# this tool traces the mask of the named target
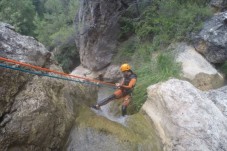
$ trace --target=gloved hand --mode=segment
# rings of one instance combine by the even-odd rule
[[[118,89],[119,87],[120,89],[121,85],[120,83],[116,83],[115,85]]]

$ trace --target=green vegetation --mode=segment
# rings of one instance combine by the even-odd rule
[[[162,81],[168,80],[168,78],[173,77],[179,77],[181,70],[180,64],[177,64],[174,60],[174,56],[173,52],[169,50],[155,51],[154,50],[154,46],[152,43],[144,42],[139,42],[139,39],[133,38],[132,38],[127,41],[121,46],[120,51],[115,57],[114,62],[117,63],[121,63],[128,62],[133,66],[133,70],[137,74],[138,78],[137,84],[133,93],[133,103],[136,107],[137,110],[139,110],[145,101],[147,97],[147,90],[146,90],[148,86]]]
[[[165,50],[168,45],[173,42],[186,41],[190,41],[190,35],[200,30],[204,21],[211,15],[211,11],[207,4],[209,2],[206,0],[197,1],[195,0],[170,0],[166,1],[162,0],[155,0],[151,2],[143,1],[139,4],[140,16],[132,15],[128,15],[133,9],[130,7],[128,11],[123,16],[120,21],[122,32],[120,39],[126,39],[125,35],[134,33],[135,39],[138,41],[132,41],[128,40],[126,44],[125,44],[119,48],[120,52],[115,58],[115,62],[123,62],[121,57],[119,57],[120,55],[125,56],[127,62],[130,62],[138,76],[138,81],[134,93],[133,97],[133,101],[137,108],[139,110],[146,99],[146,88],[150,85],[162,81],[166,80],[171,77],[178,77],[180,73],[180,66],[174,62],[174,58],[173,54],[169,51]],[[130,43],[132,47],[131,49]]]
[[[78,117],[76,118],[76,122],[81,124],[79,126],[82,128],[90,127],[100,131],[102,133],[110,134],[118,136],[122,141],[127,140],[134,143],[142,141],[143,138],[142,138],[134,133],[133,132],[132,130],[128,130],[127,128],[122,126],[121,124],[108,120],[105,118],[101,116],[98,116],[91,111],[87,106],[82,106],[80,103],[81,107],[79,108],[78,109]]]
[[[117,136],[117,137],[120,141],[121,142],[126,142],[130,144],[131,148],[136,148],[131,150],[136,150],[138,149],[138,145],[142,144],[143,148],[148,148],[157,151],[162,150],[161,144],[160,141],[155,132],[153,125],[150,124],[150,121],[140,114],[133,115],[128,122],[128,127],[123,126],[119,123],[108,120],[104,117],[100,116],[97,115],[86,106],[80,104],[80,106],[78,109],[78,113],[76,118],[76,122],[79,123],[78,128],[83,129],[89,128],[93,129],[97,132],[107,135],[110,134],[110,136]]]
[[[148,86],[162,81],[168,80],[168,78],[173,77],[179,77],[180,71],[181,73],[180,66],[180,65],[175,62],[173,54],[170,53],[172,52],[162,52],[155,58],[154,58],[149,62],[140,64],[139,67],[135,68],[135,72],[137,73],[138,77],[138,81],[133,94],[133,102],[137,109],[138,111],[142,106],[147,97],[147,90],[146,90]]]
[[[226,75],[227,75],[227,60],[222,66],[221,64],[220,71]]]
[[[1,11],[0,14],[0,21],[8,23],[14,26],[17,32],[25,35],[29,35],[35,37],[42,43],[51,51],[55,48],[60,51],[63,55],[56,57],[57,61],[62,65],[65,72],[68,72],[79,63],[79,56],[77,48],[76,50],[75,37],[76,33],[74,25],[74,20],[77,12],[79,8],[78,9],[79,0],[0,0],[0,7]],[[75,61],[77,64],[70,63]],[[70,60],[72,59],[78,59],[76,60]]]
[[[138,38],[134,37],[131,37],[131,38],[124,42],[123,42],[119,48],[118,52],[113,60],[113,63],[117,64],[126,62],[130,62],[131,58],[131,57],[135,52],[138,48],[139,43],[138,42]]]
[[[36,26],[37,26],[36,30],[35,30],[39,40],[43,43],[48,46],[60,46],[65,43],[72,38],[74,38],[75,32],[73,25],[74,17],[75,19],[76,12],[78,9],[78,0],[68,0],[64,1],[60,0],[46,0],[44,4],[44,8],[45,12],[40,14],[41,15],[36,16],[35,21]]]
[[[76,50],[75,44],[66,44],[68,45],[64,45],[60,47],[58,52],[56,54],[55,52],[55,57],[61,65],[63,70],[68,73],[69,73],[74,69],[75,65],[79,64],[80,63],[79,58],[79,56],[78,51],[74,51]]]
[[[37,35],[38,40],[47,46],[50,50],[53,48],[58,48],[56,49],[60,51],[56,53],[56,60],[60,63],[62,67],[65,72],[70,72],[75,66],[79,64],[79,54],[77,48],[76,50],[75,37],[76,33],[74,25],[74,19],[78,10],[78,6],[79,0],[45,0],[40,5],[40,3],[36,5],[38,10],[37,11],[38,13],[35,18],[36,29],[35,32]]]
[[[138,75],[138,82],[134,94],[134,102],[138,110],[146,99],[146,87],[160,81],[166,80],[170,77],[175,77],[179,75],[179,66],[173,60],[173,55],[164,49],[172,42],[185,41],[189,41],[192,34],[197,32],[202,27],[202,23],[211,15],[211,11],[208,6],[209,0],[152,0],[142,0],[137,3],[131,4],[126,11],[122,12],[122,16],[119,21],[122,32],[119,36],[119,40],[121,43],[118,50],[118,53],[115,57],[113,62],[117,64],[125,62],[131,63],[135,71]],[[55,48],[60,51],[56,53],[56,58],[63,67],[64,71],[68,72],[73,69],[73,65],[79,64],[79,55],[74,42],[76,33],[74,26],[75,15],[79,8],[79,0],[0,0],[0,20],[11,24],[17,28],[15,29],[23,34],[35,36],[38,40],[47,46],[51,50]]]
[[[145,39],[151,41],[157,45],[167,45],[174,40],[178,41],[183,40],[188,40],[190,33],[198,31],[200,29],[203,22],[207,17],[211,15],[211,11],[206,4],[207,0],[202,0],[198,2],[194,0],[189,0],[182,2],[179,0],[170,0],[166,1],[160,0],[154,0],[149,6],[145,5],[145,7],[142,1],[140,5],[141,9],[141,14],[138,18],[134,18],[131,16],[126,17],[125,15],[121,18],[122,33],[129,32],[134,32],[139,38],[143,40]]]
[[[34,37],[34,32],[35,26],[33,22],[34,21],[35,13],[35,8],[33,5],[31,0],[1,0],[0,3],[0,21],[8,23],[14,26],[16,30],[17,31],[23,34],[28,35],[33,35]]]

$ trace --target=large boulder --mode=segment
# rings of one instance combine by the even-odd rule
[[[204,27],[194,40],[194,46],[198,52],[199,52],[204,55],[207,60],[212,63],[224,63],[227,59],[227,27],[227,12],[223,12],[215,15],[209,20],[206,22],[205,23]]]
[[[53,150],[62,150],[65,141],[77,115],[77,108],[79,108],[81,104],[85,104],[88,106],[97,99],[96,87],[84,86],[70,82],[60,81],[60,75],[58,80],[47,77],[38,76],[31,75],[23,72],[0,67],[0,73],[1,71],[0,81],[0,150],[16,150],[31,151],[29,150],[37,151],[44,150],[48,151]],[[7,24],[0,24],[0,47],[1,51],[0,56],[3,57],[35,65],[40,67],[44,67],[48,66],[57,70],[61,70],[61,68],[55,65],[53,65],[51,60],[50,55],[43,45],[31,37],[23,36],[13,31],[13,27]],[[7,62],[1,61],[1,65],[19,68],[22,68],[17,65],[8,64]],[[26,70],[31,70],[30,68],[26,68]]]
[[[172,47],[173,48],[176,55],[176,61],[180,63],[181,63],[182,71],[182,78],[187,80],[191,82],[193,85],[201,90],[208,90],[218,88],[224,85],[224,78],[208,61],[191,46],[186,44],[187,43],[179,43]]]
[[[20,34],[14,31],[14,27],[8,24],[0,22],[0,57],[2,57],[28,63],[39,66],[44,66],[48,62],[49,58],[46,58],[46,55],[49,54],[45,47],[40,43],[37,41],[32,37],[20,35]],[[16,94],[18,93],[19,89],[23,87],[32,77],[31,75],[3,68],[0,68],[1,75],[0,78],[0,84],[1,82],[0,89],[0,100],[1,104],[0,105],[0,118],[4,114],[10,111],[10,108],[13,103],[13,99]],[[8,62],[4,62],[5,65]]]
[[[20,35],[20,34],[14,31],[14,27],[6,23],[4,23],[0,22],[0,57],[11,59],[21,62],[23,62],[41,67],[47,67],[54,66],[52,67],[58,70],[62,70],[60,68],[53,65],[51,53],[47,51],[47,50],[44,45],[40,43],[32,37]],[[32,77],[32,75],[7,69],[1,67],[0,70],[1,74],[0,79],[1,86],[0,87],[0,103],[1,101],[0,108],[0,117],[4,114],[8,112],[9,112],[10,108],[13,103],[13,99],[16,94],[18,93],[19,89],[23,87]],[[8,62],[4,62],[5,65],[9,64]],[[0,61],[3,63],[2,59]]]
[[[221,98],[226,99],[227,87],[215,91],[218,93],[211,92],[212,94],[208,92],[203,92],[197,89],[192,85],[188,82],[175,79],[171,79],[167,81],[150,86],[147,90],[148,94],[148,98],[144,105],[143,105],[142,109],[150,118],[154,123],[157,131],[163,142],[165,151],[192,151],[196,150],[209,151],[227,151],[227,119],[223,111],[220,106],[218,108],[212,100],[212,97],[218,99],[219,92],[223,94]],[[219,100],[220,102],[223,100]],[[227,101],[223,102],[223,104]]]
[[[77,19],[76,23],[77,23],[78,32],[76,42],[79,49],[80,55],[80,59],[82,66],[91,70],[94,71],[100,70],[108,66],[111,62],[111,60],[115,52],[115,49],[117,45],[117,40],[120,33],[120,29],[118,21],[121,14],[129,5],[133,0],[121,1],[123,0],[80,0],[80,8]]]
[[[66,139],[69,132],[74,123],[75,118],[77,115],[76,109],[82,104],[91,105],[92,100],[96,97],[94,90],[86,88],[81,85],[78,85],[68,82],[61,81],[48,78],[35,76],[32,80],[27,83],[24,87],[20,89],[14,97],[9,112],[5,113],[1,118],[0,125],[0,150],[21,150],[28,151],[32,150],[36,151],[41,150],[61,150],[65,143],[65,139]]]
[[[121,151],[119,150],[128,151],[162,151],[162,144],[157,136],[157,135],[153,126],[149,120],[149,118],[141,113],[131,116],[127,118],[127,123],[119,124],[123,117],[119,118],[118,121],[119,123],[112,121],[102,116],[95,114],[96,112],[91,111],[85,106],[80,108],[78,116],[76,120],[77,125],[71,130],[70,136],[64,149],[68,151],[76,150],[81,151],[85,150],[90,151],[90,150],[94,151],[98,150],[103,151]],[[102,110],[98,112],[103,112]]]
[[[39,66],[44,66],[44,65],[48,58],[47,58],[50,53],[47,50],[44,45],[40,43],[32,37],[28,36],[21,35],[13,30],[15,28],[14,27],[8,24],[0,22],[0,52],[1,50],[0,56],[19,61]]]

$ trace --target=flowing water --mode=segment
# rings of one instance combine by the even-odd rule
[[[119,150],[126,151],[162,151],[162,147],[161,142],[158,138],[153,127],[150,126],[150,122],[146,122],[146,118],[140,118],[140,116],[134,116],[134,121],[135,119],[133,130],[130,124],[126,125],[128,118],[133,116],[128,116],[122,117],[121,115],[117,115],[114,113],[118,112],[119,108],[114,109],[115,103],[111,102],[101,107],[101,110],[90,109],[97,115],[102,116],[117,123],[113,124],[113,122],[108,123],[101,123],[105,127],[107,127],[107,131],[101,127],[100,129],[96,129],[88,126],[78,125],[74,126],[71,131],[64,150],[71,151],[121,151]],[[98,95],[97,103],[98,102],[107,97],[113,94],[114,90],[112,89],[100,88]],[[117,136],[110,133],[108,133],[108,126],[110,126],[112,130],[116,131]],[[134,134],[139,131],[141,133]],[[129,128],[129,131],[126,130]]]
[[[110,151],[117,150],[131,151],[130,146],[127,142],[123,143],[119,143],[117,139],[113,136],[104,134],[90,128],[89,127],[85,128],[77,127],[75,126],[71,131],[66,146],[65,145],[65,150],[70,151],[94,151],[98,150],[102,151],[106,150]],[[98,110],[92,109],[96,114],[105,117],[110,120],[122,124],[123,126],[127,125],[125,123],[127,116],[124,117],[120,116],[114,116],[114,114],[110,112],[109,113],[109,109],[111,102],[101,107],[101,110]],[[109,88],[105,89],[106,88],[100,88],[98,95],[98,99],[97,102],[101,101],[103,99],[113,94],[114,90]]]
[[[110,107],[112,103],[112,102],[109,103],[103,106],[102,105],[100,110],[91,109],[95,112],[95,113],[101,116],[103,116],[112,121],[118,122],[119,123],[123,125],[126,125],[125,120],[126,122],[127,116],[127,115],[123,117],[124,116],[119,115],[121,116],[117,116],[112,112],[110,112]],[[98,102],[107,97],[113,94],[114,90],[109,88],[100,88],[98,94],[98,98],[97,102]]]

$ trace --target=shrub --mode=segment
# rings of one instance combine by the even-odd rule
[[[160,41],[164,41],[161,43],[165,44],[169,44],[172,40],[179,41],[184,40],[188,38],[187,35],[188,35],[192,32],[195,32],[199,30],[202,26],[203,21],[208,18],[211,14],[211,10],[205,5],[203,5],[199,3],[192,2],[188,2],[180,3],[179,1],[173,0],[170,0],[166,1],[156,1],[156,4],[146,8],[146,10],[142,13],[140,21],[134,24],[136,34],[140,37],[148,37],[152,33],[153,37],[157,37],[155,42]]]
[[[15,0],[1,0],[0,3],[0,20],[4,22],[8,23],[14,26],[17,32],[19,32],[22,34],[33,36],[34,36],[34,32],[35,26],[33,22],[35,14],[35,9],[33,5],[31,0],[19,0],[21,1]]]
[[[113,63],[118,64],[120,63],[131,62],[132,57],[135,52],[136,51],[137,51],[139,43],[138,38],[134,37],[131,37],[131,38],[121,44],[118,48],[118,52],[114,58],[113,61]]]
[[[134,103],[137,107],[137,110],[139,110],[146,99],[146,89],[149,85],[154,84],[158,82],[166,80],[170,77],[178,77],[180,70],[180,65],[174,62],[173,55],[169,52],[162,51],[162,53],[153,59],[151,59],[151,55],[157,54],[172,42],[181,41],[186,41],[190,40],[190,36],[191,34],[200,30],[204,21],[211,15],[211,10],[207,6],[208,0],[199,0],[201,1],[193,0],[170,0],[166,1],[162,0],[154,0],[147,5],[140,5],[140,11],[141,15],[139,17],[131,16],[126,14],[121,21],[123,35],[129,32],[133,32],[137,36],[139,40],[136,44],[135,49],[133,53],[129,51],[129,46],[120,49],[119,54],[128,54],[123,58],[118,60],[129,60],[138,76],[138,81],[133,96]],[[145,4],[146,0],[143,0],[144,4]],[[131,44],[135,46],[135,43]]]
[[[78,52],[75,45],[66,44],[68,45],[63,45],[59,48],[58,52],[55,52],[55,57],[58,62],[59,62],[62,67],[62,69],[65,71],[63,72],[69,73],[77,66],[80,64],[80,61]]]
[[[142,63],[139,68],[138,66],[135,71],[138,77],[138,79],[137,84],[133,93],[133,102],[137,108],[138,111],[142,106],[145,101],[146,101],[147,97],[147,90],[146,90],[148,86],[159,82],[167,80],[170,77],[179,77],[180,71],[180,65],[175,62],[174,59],[173,55],[170,53],[164,52],[160,54],[159,54],[156,59],[152,59],[150,62]]]

